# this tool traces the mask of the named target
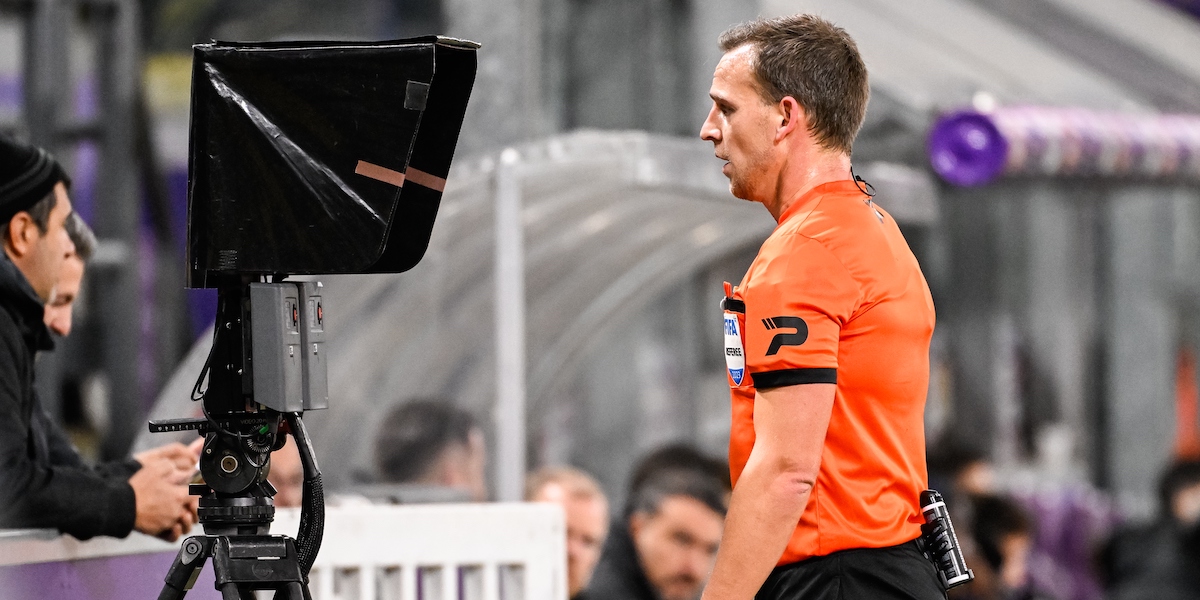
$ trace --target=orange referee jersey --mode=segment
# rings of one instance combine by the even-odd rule
[[[726,354],[732,395],[732,423],[729,454],[732,478],[735,486],[755,442],[753,415],[756,389],[813,383],[836,383],[836,394],[817,479],[806,508],[779,563],[785,564],[850,548],[888,547],[910,541],[920,535],[919,493],[927,486],[923,416],[929,373],[929,345],[935,322],[931,294],[917,262],[892,217],[872,203],[852,180],[826,183],[805,194],[785,212],[737,288],[726,292],[725,311]]]

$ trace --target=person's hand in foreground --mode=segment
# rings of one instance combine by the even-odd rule
[[[203,439],[200,439],[188,446],[176,443],[166,445],[137,454],[135,458],[143,466],[128,480],[135,493],[136,509],[135,530],[174,542],[197,522],[197,498],[188,494],[188,486],[194,475]]]

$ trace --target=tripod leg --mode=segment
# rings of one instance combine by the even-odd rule
[[[238,584],[234,582],[229,582],[218,586],[218,588],[222,595],[222,600],[244,600],[244,597],[239,589]],[[253,598],[253,594],[249,597]]]
[[[310,595],[308,597],[306,588],[299,582],[286,583],[286,586],[277,590],[274,596],[274,600],[311,600]]]
[[[194,583],[199,571],[209,554],[210,546],[207,538],[193,537],[185,540],[165,579],[165,583],[158,600],[181,600]]]

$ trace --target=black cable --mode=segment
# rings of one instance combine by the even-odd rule
[[[873,198],[876,194],[874,187],[864,179],[854,173],[852,164],[850,168],[850,173],[855,184],[861,192],[871,198]]]
[[[304,473],[303,498],[299,527],[296,539],[297,556],[301,571],[306,579],[318,553],[322,542],[324,523],[324,502],[321,475],[309,437],[299,413],[288,413],[286,417],[297,446]]]
[[[307,577],[319,551],[323,537],[324,519],[324,510],[323,487],[321,476],[311,479],[305,479],[303,486],[303,494],[304,500],[296,543],[298,560],[303,576]]]
[[[218,341],[220,326],[219,322],[214,324],[213,342],[202,369],[192,391],[192,401],[202,400],[208,390],[207,385],[202,392],[200,388],[204,382],[209,373],[213,356],[218,345]]]

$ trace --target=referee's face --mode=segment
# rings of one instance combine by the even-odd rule
[[[773,106],[763,99],[753,71],[755,49],[748,44],[726,52],[716,68],[710,93],[713,105],[700,133],[701,138],[714,144],[714,154],[726,162],[721,171],[730,179],[730,191],[735,197],[753,201],[763,201],[771,197],[778,168],[774,150]]]

